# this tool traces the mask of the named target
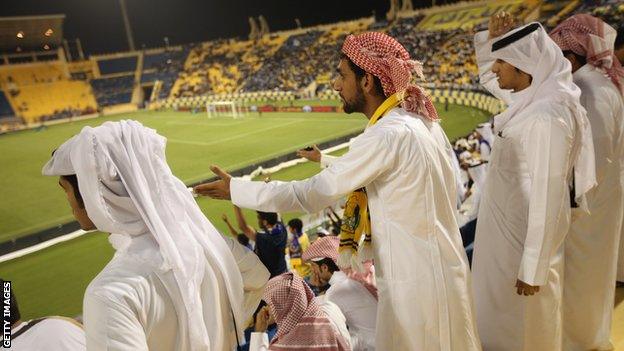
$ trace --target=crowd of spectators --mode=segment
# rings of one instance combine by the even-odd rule
[[[290,36],[282,46],[273,56],[267,59],[259,70],[251,75],[245,82],[243,87],[243,91],[266,91],[270,90],[289,91],[295,91],[310,84],[314,79],[318,72],[317,68],[313,65],[317,53],[309,50],[323,33],[318,30],[313,30],[302,34]]]

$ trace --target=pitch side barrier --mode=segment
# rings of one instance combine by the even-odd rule
[[[79,224],[75,221],[62,224],[31,234],[0,243],[0,262],[6,261],[15,258],[40,250],[60,242],[67,241],[84,234],[80,229]],[[287,168],[307,161],[296,156],[296,152],[291,152],[271,159],[255,163],[239,169],[229,172],[234,176],[252,178],[264,174],[277,172],[282,169]],[[325,152],[333,152],[348,147],[350,140],[361,133],[355,132],[336,139],[318,144],[318,147]],[[217,179],[216,176],[187,184],[190,187]],[[308,228],[318,226],[318,219],[312,215],[310,223],[306,223]]]

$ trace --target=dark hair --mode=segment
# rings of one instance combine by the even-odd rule
[[[288,223],[288,226],[294,228],[296,233],[302,233],[303,226],[303,222],[299,219],[297,218],[293,218],[295,219],[291,219]]]
[[[573,55],[578,62],[579,62],[581,66],[585,65],[587,61],[586,62],[586,57],[579,55],[574,52],[570,50],[564,50],[563,53],[564,56]]]
[[[12,325],[21,319],[21,316],[16,298],[13,292],[13,289],[11,289],[10,296],[10,317],[7,321]],[[0,278],[0,284],[2,285],[2,289],[4,289],[4,280]]]
[[[341,58],[347,61],[351,69],[354,73],[357,78],[360,79],[367,73],[366,71],[355,64],[349,57],[342,53]],[[376,94],[386,97],[383,87],[379,78],[373,75],[373,80]]]
[[[327,258],[327,257],[315,262],[319,267],[323,265],[326,265],[331,273],[333,273],[340,270],[339,268],[334,261],[330,258]]]
[[[617,34],[615,42],[615,49],[618,50],[624,43],[624,26],[622,26],[617,30]]]
[[[84,204],[80,191],[78,183],[77,177],[74,173],[73,175],[62,175],[61,178],[68,182],[72,187],[75,197],[78,203],[81,208],[84,208]]]
[[[267,212],[257,211],[257,213],[260,219],[265,220],[270,224],[268,225],[274,225],[278,223],[278,217],[277,213],[271,212]]]
[[[247,246],[249,243],[249,239],[246,235],[241,233],[237,235],[237,239],[240,244],[244,246]]]

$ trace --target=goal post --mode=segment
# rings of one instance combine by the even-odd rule
[[[246,114],[246,108],[239,103],[234,101],[210,101],[206,103],[206,112],[208,118],[219,117],[231,117],[235,119],[244,117],[242,116]]]

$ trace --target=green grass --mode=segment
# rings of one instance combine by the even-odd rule
[[[208,176],[208,165],[216,163],[231,169],[238,168],[256,159],[264,159],[318,141],[341,131],[345,134],[353,129],[362,128],[365,121],[362,117],[346,117],[342,114],[303,115],[299,114],[265,114],[262,120],[250,118],[238,122],[223,118],[207,121],[202,116],[183,113],[147,113],[141,112],[125,117],[137,119],[172,139],[213,143],[209,146],[170,142],[167,151],[169,161],[175,173],[187,182]],[[52,315],[74,316],[81,313],[82,299],[86,286],[111,258],[113,253],[104,233],[93,233],[11,261],[0,263],[0,277],[13,282],[24,319]],[[57,222],[68,220],[69,208],[63,195],[57,188],[56,181],[40,175],[41,166],[46,161],[50,151],[85,125],[100,124],[103,118],[74,124],[54,127],[41,133],[29,132],[0,137],[0,164],[12,166],[0,168],[0,175],[6,199],[11,199],[11,205],[0,203],[1,233],[5,234],[5,222],[19,216],[22,220],[13,222],[13,229],[43,221],[41,216]],[[447,113],[439,106],[443,120],[442,124],[451,140],[467,133],[478,123],[487,119],[488,115],[475,109],[451,105]],[[198,203],[202,210],[218,229],[225,233],[226,229],[220,215],[225,212],[234,221],[231,203],[201,198]],[[317,164],[306,163],[271,174],[272,179],[281,180],[303,179],[315,174],[320,170]],[[254,134],[247,137],[222,141],[240,134],[278,125],[266,135]],[[247,209],[245,213],[250,224],[256,225],[255,214]],[[287,220],[300,214],[287,212],[282,217]],[[8,155],[17,151],[22,157]]]
[[[265,159],[269,159],[313,142],[319,142],[360,130],[365,126],[365,120],[354,116],[346,117],[340,114],[266,113],[262,118],[252,117],[236,120],[227,117],[207,119],[204,114],[196,114],[176,112],[138,112],[133,114],[53,126],[41,132],[29,131],[0,137],[0,186],[3,190],[3,200],[0,204],[0,242],[67,222],[72,220],[66,201],[60,194],[56,179],[41,176],[41,168],[56,147],[87,125],[99,125],[105,121],[131,117],[155,129],[168,138],[167,155],[173,173],[187,183],[201,180],[211,175],[209,165],[215,163],[231,170]]]

